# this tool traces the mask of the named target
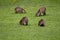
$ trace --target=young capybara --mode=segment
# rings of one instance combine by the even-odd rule
[[[38,22],[38,26],[45,26],[45,22],[44,19],[42,19]]]
[[[45,7],[41,7],[36,14],[36,16],[40,16],[43,15],[41,14],[46,15],[46,8]]]
[[[19,7],[16,7],[15,9],[15,13],[26,13],[26,12],[23,8]]]
[[[28,25],[28,18],[27,17],[23,17],[20,21],[20,23],[19,21],[20,25]]]

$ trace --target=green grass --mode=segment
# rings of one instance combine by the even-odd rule
[[[52,0],[53,1],[49,0],[29,0],[31,1],[27,0],[19,0],[21,1],[17,0],[16,2],[12,1],[14,2],[10,1],[8,1],[7,0],[5,2],[7,1],[7,3],[4,4],[4,2],[3,2],[3,6],[0,7],[0,40],[60,40],[60,11],[59,0]],[[36,17],[35,16],[36,13],[39,8],[43,6],[45,6],[47,9],[46,13],[47,15],[46,16]],[[16,6],[20,6],[24,8],[27,12],[26,14],[16,14],[14,13],[14,9]],[[19,22],[22,17],[25,17],[23,16],[27,16],[29,20],[29,25],[27,26],[23,26],[19,25]],[[38,24],[38,22],[42,17],[46,22],[46,26],[44,27],[40,27],[36,24]],[[10,5],[6,4],[9,3],[10,2],[11,4],[16,3],[14,5]],[[2,1],[4,0],[0,0]],[[57,3],[55,2],[57,1]],[[1,3],[2,5],[2,2]]]

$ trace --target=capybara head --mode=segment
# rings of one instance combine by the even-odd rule
[[[20,25],[28,25],[28,18],[27,17],[23,17],[20,21],[20,23],[19,21]]]
[[[45,22],[44,19],[42,19],[38,22],[38,26],[45,26]]]
[[[15,13],[25,13],[26,12],[23,8],[19,7],[16,7],[15,9]]]

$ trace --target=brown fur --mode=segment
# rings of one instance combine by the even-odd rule
[[[28,25],[28,18],[27,17],[23,17],[20,21],[20,25]]]
[[[45,26],[45,22],[42,18],[38,23],[38,26]]]
[[[15,13],[25,13],[26,12],[23,8],[19,7],[16,7],[15,9]]]
[[[41,7],[36,14],[36,16],[40,16],[43,15],[41,14],[46,15],[46,8],[45,7]]]

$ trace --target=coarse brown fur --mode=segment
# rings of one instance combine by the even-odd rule
[[[38,22],[38,26],[45,26],[45,22],[44,19],[42,19]]]
[[[42,7],[37,11],[36,16],[40,16],[43,15],[41,14],[46,15],[46,8],[44,7]]]
[[[19,7],[16,7],[15,9],[15,13],[26,13],[26,12],[23,8]]]
[[[19,21],[20,25],[28,25],[28,18],[27,17],[23,17],[20,21],[20,23]]]

